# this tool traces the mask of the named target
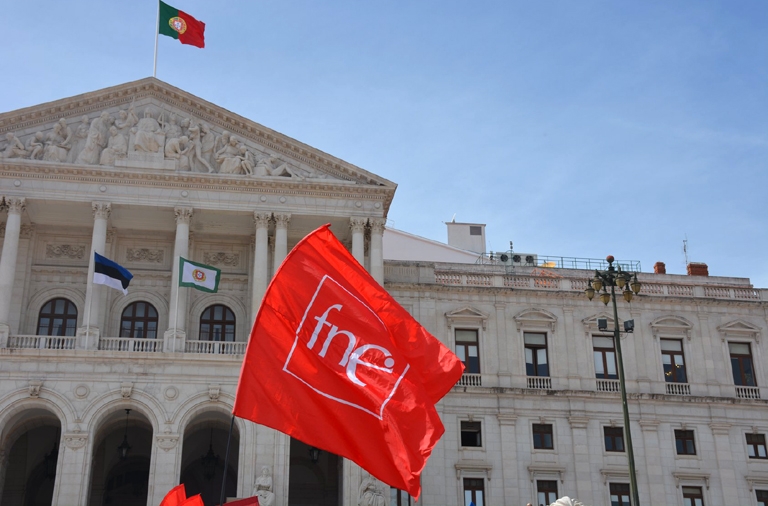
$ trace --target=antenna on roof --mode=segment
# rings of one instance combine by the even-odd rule
[[[684,240],[683,241],[683,251],[685,262],[685,263],[686,268],[689,262],[688,257],[688,246],[687,233]]]
[[[455,212],[452,218],[451,223],[455,223],[456,214]]]

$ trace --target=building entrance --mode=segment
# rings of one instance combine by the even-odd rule
[[[288,506],[341,506],[342,459],[336,455],[313,448],[298,440],[291,438],[290,447],[289,494]]]

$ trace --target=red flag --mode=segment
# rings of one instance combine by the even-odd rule
[[[225,506],[259,506],[258,496],[253,496],[251,497],[227,502]]]
[[[463,365],[451,351],[431,335],[376,282],[333,235],[326,224],[305,237],[286,258],[268,288],[252,330],[241,372],[233,413],[237,416],[274,428],[308,444],[350,459],[390,486],[405,490],[416,499],[420,492],[419,477],[434,446],[445,431],[434,406],[462,376]]]
[[[186,499],[185,501],[180,504],[180,506],[204,506],[204,503],[202,499],[200,494],[198,494]]]
[[[185,485],[182,483],[169,491],[161,502],[159,506],[180,506],[187,500],[185,489]]]

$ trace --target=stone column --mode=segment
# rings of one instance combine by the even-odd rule
[[[153,435],[154,447],[152,451],[153,457],[151,465],[152,469],[150,473],[149,483],[151,491],[148,495],[150,496],[149,504],[159,504],[170,489],[178,485],[181,471],[181,459],[182,445],[179,444],[180,438],[178,434],[168,434]]]
[[[287,238],[288,226],[292,215],[287,213],[285,214],[275,214],[274,217],[276,226],[275,231],[274,260],[274,264],[273,273],[276,273],[280,265],[285,258],[288,252],[287,245]]]
[[[100,307],[103,286],[93,284],[94,268],[94,252],[104,256],[106,246],[107,228],[108,221],[111,211],[111,203],[105,202],[92,202],[94,221],[87,279],[85,304],[82,325],[78,330],[79,346],[85,349],[97,349],[100,332]]]
[[[0,259],[0,347],[7,347],[7,340],[10,333],[10,311],[12,299],[21,224],[21,215],[25,207],[25,197],[5,197],[5,203],[8,209],[8,218],[6,224],[2,252]]]
[[[383,248],[383,236],[386,220],[383,218],[370,218],[371,231],[370,254],[370,272],[372,276],[382,287],[384,283]]]
[[[517,415],[512,412],[501,412],[497,414],[500,431],[500,443],[498,450],[501,454],[501,458],[502,466],[501,470],[502,484],[502,492],[504,500],[500,504],[506,504],[507,498],[519,497],[521,489],[520,478],[520,471],[523,464],[517,455],[517,440],[515,435]]]
[[[367,219],[359,217],[350,217],[350,227],[352,234],[352,255],[361,265],[365,265],[364,250],[364,236]]]
[[[256,230],[255,238],[254,253],[253,279],[251,308],[251,323],[254,321],[267,287],[268,283],[268,230],[271,213],[265,212],[254,212],[254,222]]]
[[[189,250],[189,227],[193,214],[193,207],[177,207],[174,209],[176,218],[176,231],[172,269],[171,294],[168,329],[165,333],[164,352],[183,352],[185,347],[186,309],[187,303],[186,290],[179,288],[179,266],[181,257],[188,258]]]
[[[89,435],[84,432],[63,433],[59,447],[59,454],[56,471],[54,495],[52,506],[65,506],[87,504],[90,480],[86,477],[90,476],[89,467],[90,463],[88,441]]]

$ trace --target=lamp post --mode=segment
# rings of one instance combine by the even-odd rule
[[[624,300],[629,303],[635,294],[639,293],[641,285],[637,278],[637,273],[627,272],[613,266],[614,257],[609,255],[606,259],[609,265],[607,270],[601,271],[596,270],[594,279],[588,281],[585,293],[589,300],[592,300],[596,293],[600,291],[599,298],[606,306],[610,300],[613,304],[614,326],[614,339],[618,364],[619,380],[622,404],[628,463],[629,463],[630,486],[632,495],[632,505],[640,506],[636,477],[633,447],[631,436],[622,353],[615,289],[617,286],[622,293]],[[625,321],[625,332],[632,332],[634,325],[634,321]]]

